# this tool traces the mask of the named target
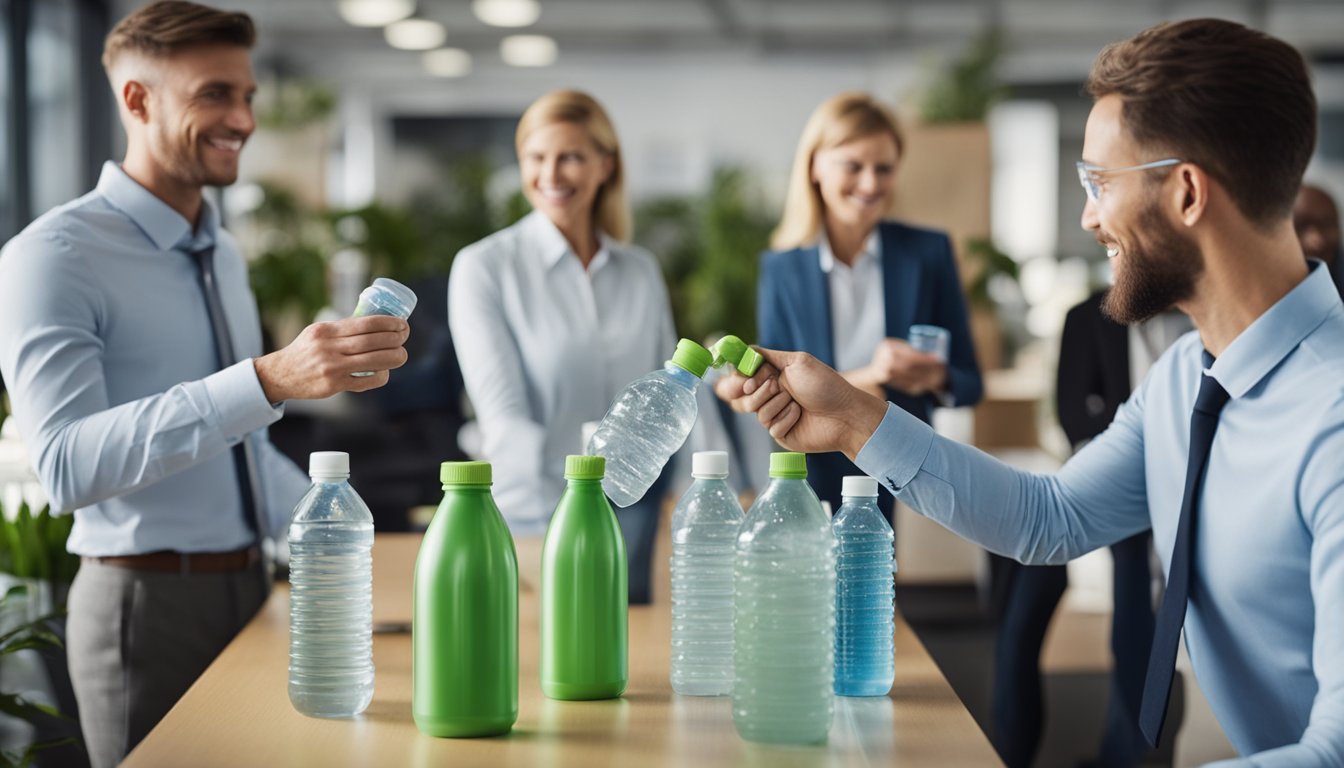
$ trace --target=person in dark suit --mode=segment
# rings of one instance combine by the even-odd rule
[[[1128,329],[1101,312],[1106,290],[1098,291],[1068,312],[1062,332],[1056,394],[1059,421],[1075,451],[1105,430],[1148,368],[1175,339],[1191,327],[1186,316],[1170,312]],[[1066,565],[1027,566],[1005,558],[997,576],[1000,614],[992,704],[993,742],[1008,766],[1029,766],[1035,757],[1043,726],[1043,704],[1040,663],[1042,643],[1052,615],[1067,586]],[[1148,750],[1134,717],[1138,710],[1154,625],[1149,558],[1150,530],[1111,545],[1114,564],[1114,607],[1111,642],[1114,661],[1104,734],[1096,766],[1136,766]]]
[[[886,220],[895,199],[895,171],[905,146],[893,114],[865,93],[848,92],[829,99],[814,112],[803,132],[789,181],[784,214],[763,257],[758,289],[758,343],[769,348],[806,351],[842,371],[851,383],[893,402],[928,423],[936,405],[972,405],[982,397],[982,381],[975,359],[965,303],[949,238],[943,233]],[[843,475],[862,474],[841,453],[808,455],[809,480],[820,498],[839,508]],[[951,332],[947,360],[916,350],[905,341],[913,324],[937,325]],[[884,489],[879,503],[890,520],[893,498]]]
[[[1323,188],[1310,184],[1303,184],[1298,192],[1293,210],[1294,227],[1306,258],[1320,260],[1326,264],[1340,292],[1344,296],[1344,257],[1341,253],[1341,231],[1339,209],[1333,198]]]

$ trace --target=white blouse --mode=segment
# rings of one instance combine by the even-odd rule
[[[879,344],[886,336],[886,320],[880,238],[875,227],[866,240],[852,267],[836,259],[826,234],[822,232],[818,245],[820,268],[828,276],[832,335],[836,370],[848,371],[869,365]]]
[[[563,471],[567,454],[583,453],[581,429],[585,422],[600,420],[618,393],[631,381],[662,366],[675,349],[676,338],[666,287],[657,261],[644,249],[601,236],[600,249],[586,270],[554,223],[535,211],[513,225],[461,250],[453,262],[448,289],[448,320],[468,393],[481,429],[483,457],[493,464],[493,497],[514,533],[542,534],[564,488]]]

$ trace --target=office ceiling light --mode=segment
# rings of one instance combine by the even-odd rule
[[[538,20],[541,9],[537,0],[473,0],[472,7],[474,14],[481,22],[492,26],[513,28],[529,26]]]
[[[501,42],[500,49],[501,56],[505,63],[517,67],[545,67],[554,63],[558,54],[557,44],[552,38],[540,35],[513,35],[504,38]]]
[[[434,76],[448,78],[461,77],[470,73],[472,69],[472,59],[470,54],[463,50],[455,48],[441,48],[425,53],[423,57],[423,65],[428,72]]]
[[[430,50],[442,45],[446,37],[446,31],[442,25],[433,21],[422,19],[406,19],[389,25],[384,29],[385,38],[389,45],[404,50]]]
[[[360,27],[382,27],[409,17],[415,10],[414,0],[340,0],[338,7],[341,17],[349,24]]]

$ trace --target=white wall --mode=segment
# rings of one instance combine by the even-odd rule
[[[393,115],[519,115],[533,99],[554,88],[578,87],[594,95],[608,110],[616,124],[626,157],[629,189],[633,198],[702,192],[715,165],[734,164],[750,167],[777,205],[799,135],[810,112],[827,97],[846,89],[868,90],[891,105],[911,92],[919,76],[919,62],[909,55],[877,59],[761,61],[759,54],[689,56],[681,53],[615,61],[592,57],[541,70],[500,69],[485,77],[436,81],[429,92],[421,81],[393,88],[351,84],[341,92],[352,139],[365,143],[363,152],[349,139],[344,166],[349,177],[341,189],[357,192],[368,187],[352,181],[356,175],[373,172],[378,196],[403,198],[408,178],[393,165],[388,146],[389,120]],[[370,128],[376,137],[370,152],[365,139]]]

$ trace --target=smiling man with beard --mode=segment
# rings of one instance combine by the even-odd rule
[[[11,391],[14,413],[52,507],[76,515],[67,548],[83,558],[68,600],[68,654],[84,737],[94,766],[114,766],[142,739],[262,604],[269,585],[259,543],[284,532],[290,511],[307,487],[306,475],[269,443],[266,427],[281,417],[283,401],[377,388],[406,360],[407,322],[382,315],[310,325],[290,346],[263,357],[259,321],[242,256],[202,189],[236,181],[240,151],[255,127],[250,103],[255,87],[249,58],[255,30],[249,17],[181,1],[153,3],[121,21],[106,38],[104,61],[128,140],[124,162],[105,164],[96,190],[39,218],[0,250],[0,370]]]
[[[1150,528],[1168,580],[1158,615],[1137,721],[1151,744],[1160,737],[1181,628],[1200,685],[1245,766],[1344,766],[1344,475],[1344,307],[1323,264],[1304,261],[1291,218],[1293,202],[1315,142],[1316,104],[1303,58],[1284,42],[1229,21],[1203,19],[1160,25],[1102,51],[1087,83],[1094,100],[1078,174],[1088,197],[1082,222],[1108,250],[1117,276],[1105,308],[1116,319],[1134,323],[1173,305],[1190,316],[1196,328],[1164,353],[1106,430],[1052,476],[1018,471],[974,449],[942,438],[917,419],[855,387],[807,354],[761,350],[769,364],[750,379],[723,379],[716,389],[738,409],[753,412],[783,446],[800,451],[842,450],[914,509],[990,549],[1029,563],[1060,563]]]

